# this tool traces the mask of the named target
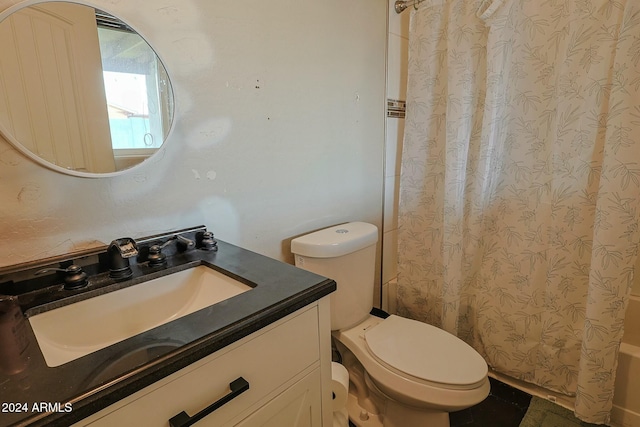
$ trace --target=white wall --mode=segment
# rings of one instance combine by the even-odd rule
[[[87,3],[117,15],[141,33],[164,61],[172,80],[176,105],[175,126],[160,156],[117,178],[88,179],[63,175],[38,166],[0,139],[0,267],[112,241],[116,237],[145,235],[203,223],[220,238],[275,258],[291,261],[288,240],[308,231],[351,220],[364,220],[382,227],[386,24],[388,3],[382,0],[321,1],[253,0],[232,3],[215,0],[98,0]],[[20,1],[0,0],[0,12]]]

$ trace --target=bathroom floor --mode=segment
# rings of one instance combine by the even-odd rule
[[[456,412],[450,414],[450,427],[518,427],[524,416],[528,408],[531,399],[530,395],[491,378],[491,391],[489,396],[481,403],[465,410]]]
[[[491,378],[491,391],[489,396],[481,403],[465,410],[449,414],[451,427],[518,427],[524,416],[528,408],[531,399],[530,395]]]

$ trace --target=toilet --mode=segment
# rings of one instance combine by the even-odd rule
[[[376,250],[378,231],[376,226],[362,222],[353,222],[324,229],[293,239],[290,245],[297,267],[334,279],[338,289],[330,296],[332,337],[335,346],[341,357],[341,363],[348,369],[350,381],[347,407],[350,421],[359,427],[449,427],[449,412],[461,410],[479,403],[488,396],[490,388],[487,363],[472,347],[453,335],[431,325],[394,315],[383,318],[372,315]]]

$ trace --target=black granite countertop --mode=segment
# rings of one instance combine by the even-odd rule
[[[28,320],[12,324],[0,320],[0,344],[0,426],[68,426],[240,339],[283,317],[333,292],[337,286],[334,281],[219,240],[217,252],[193,250],[171,256],[166,267],[151,269],[143,264],[131,266],[135,273],[132,279],[83,292],[63,291],[64,298],[41,304],[27,297],[18,297],[20,305],[11,316],[25,316],[73,301],[111,291],[199,265],[205,265],[253,286],[251,290],[181,318],[57,367],[47,367]],[[22,340],[18,345],[24,349],[19,360],[7,359],[9,351],[2,351],[18,344],[4,340]]]

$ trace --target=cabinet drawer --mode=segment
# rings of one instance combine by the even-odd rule
[[[242,344],[231,349],[223,349],[145,389],[138,392],[126,399],[126,404],[116,404],[91,417],[89,422],[77,425],[104,426],[168,426],[168,420],[184,411],[191,417],[229,393],[229,384],[241,376],[249,383],[249,389],[205,417],[197,426],[221,426],[247,409],[253,410],[266,402],[269,394],[319,360],[319,340],[317,306],[313,306],[291,318],[276,323],[275,327],[269,326],[243,339]]]

